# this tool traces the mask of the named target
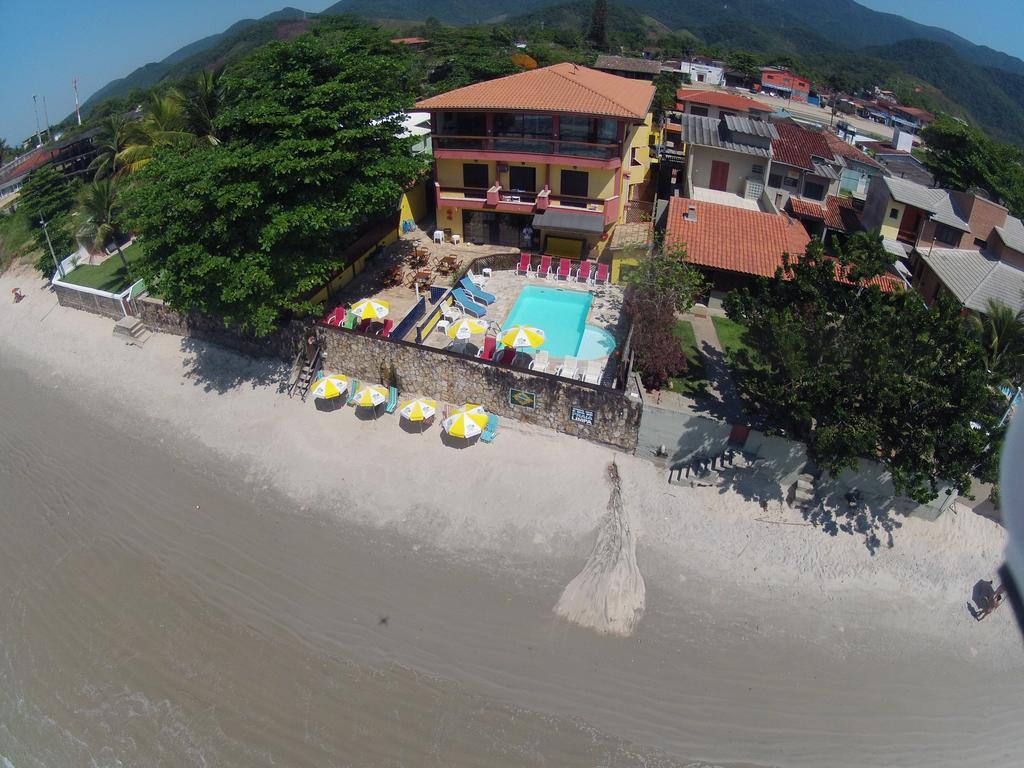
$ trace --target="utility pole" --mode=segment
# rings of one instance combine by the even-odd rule
[[[38,96],[35,94],[33,94],[34,111],[35,115],[35,119],[37,130],[37,147],[41,147],[42,145],[38,111]]]
[[[78,77],[72,78],[72,84],[74,93],[77,123],[80,127],[82,123],[80,112],[78,90],[77,85],[78,81]]]
[[[46,223],[41,215],[40,220],[40,224],[43,229],[46,240],[57,272],[60,276],[62,278],[66,277],[63,268],[56,258],[54,250],[46,228]]]
[[[44,118],[47,129],[48,140],[52,140],[52,131],[50,122],[48,118],[48,113],[46,99],[44,94],[43,98],[44,114]]]

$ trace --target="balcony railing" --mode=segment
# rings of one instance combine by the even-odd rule
[[[434,150],[467,150],[487,152],[538,154],[610,160],[621,156],[621,145],[617,143],[591,143],[545,138],[523,137],[491,137],[444,135],[437,135],[432,138]]]

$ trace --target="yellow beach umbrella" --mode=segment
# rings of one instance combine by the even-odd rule
[[[431,399],[421,398],[417,398],[403,404],[400,410],[400,415],[410,421],[424,421],[435,415],[436,411],[436,401]]]
[[[374,299],[363,299],[352,305],[350,311],[359,318],[364,320],[369,319],[381,319],[387,316],[389,312],[389,304],[387,301]]]
[[[451,325],[446,332],[449,337],[453,339],[467,339],[476,334],[485,333],[488,328],[488,324],[484,321],[473,318],[466,317],[459,320]]]
[[[353,400],[354,405],[361,407],[375,407],[385,402],[388,398],[388,390],[382,386],[378,385],[368,385],[362,387],[357,391]]]
[[[316,398],[327,399],[332,399],[343,395],[347,390],[350,382],[346,376],[338,374],[328,374],[316,381],[311,391],[312,395]]]
[[[542,329],[531,326],[521,325],[514,325],[504,330],[499,340],[504,346],[516,348],[527,347],[537,348],[544,344],[546,338],[545,333]]]
[[[488,416],[485,410],[479,405],[467,404],[453,413],[442,423],[443,429],[450,435],[455,437],[468,438],[481,434],[487,423]]]

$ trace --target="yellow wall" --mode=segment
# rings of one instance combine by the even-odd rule
[[[905,206],[902,204],[890,199],[884,210],[884,214],[880,228],[880,232],[883,238],[896,239],[903,216],[905,212]],[[899,212],[897,219],[890,219],[889,212],[895,207]]]
[[[623,268],[635,266],[639,264],[639,257],[633,256],[628,256],[622,255],[626,252],[613,252],[612,256],[611,273],[611,281],[614,283],[620,283],[620,274]]]
[[[424,179],[402,195],[400,206],[400,227],[402,221],[411,220],[418,222],[425,217],[427,210],[427,189],[428,181]],[[430,186],[431,195],[434,187]]]

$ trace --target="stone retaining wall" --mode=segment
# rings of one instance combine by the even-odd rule
[[[60,305],[77,309],[119,320],[124,317],[120,300],[113,298],[77,290],[58,284],[53,284],[52,288]]]
[[[442,350],[433,349],[405,342],[366,336],[344,329],[323,326],[320,331],[324,347],[324,364],[326,368],[366,381],[396,387],[402,392],[422,395],[455,404],[477,403],[500,416],[542,426],[628,451],[635,451],[643,404],[619,391],[550,375],[515,369]],[[537,403],[533,408],[510,404],[511,390],[534,394]],[[577,418],[593,421],[589,425],[572,419],[574,408]]]
[[[236,328],[228,328],[218,319],[193,312],[183,315],[155,297],[145,296],[137,299],[138,316],[150,330],[205,340],[245,354],[275,357],[287,362],[293,362],[304,333],[309,331],[311,323],[294,320],[276,332],[264,337],[255,337]]]

